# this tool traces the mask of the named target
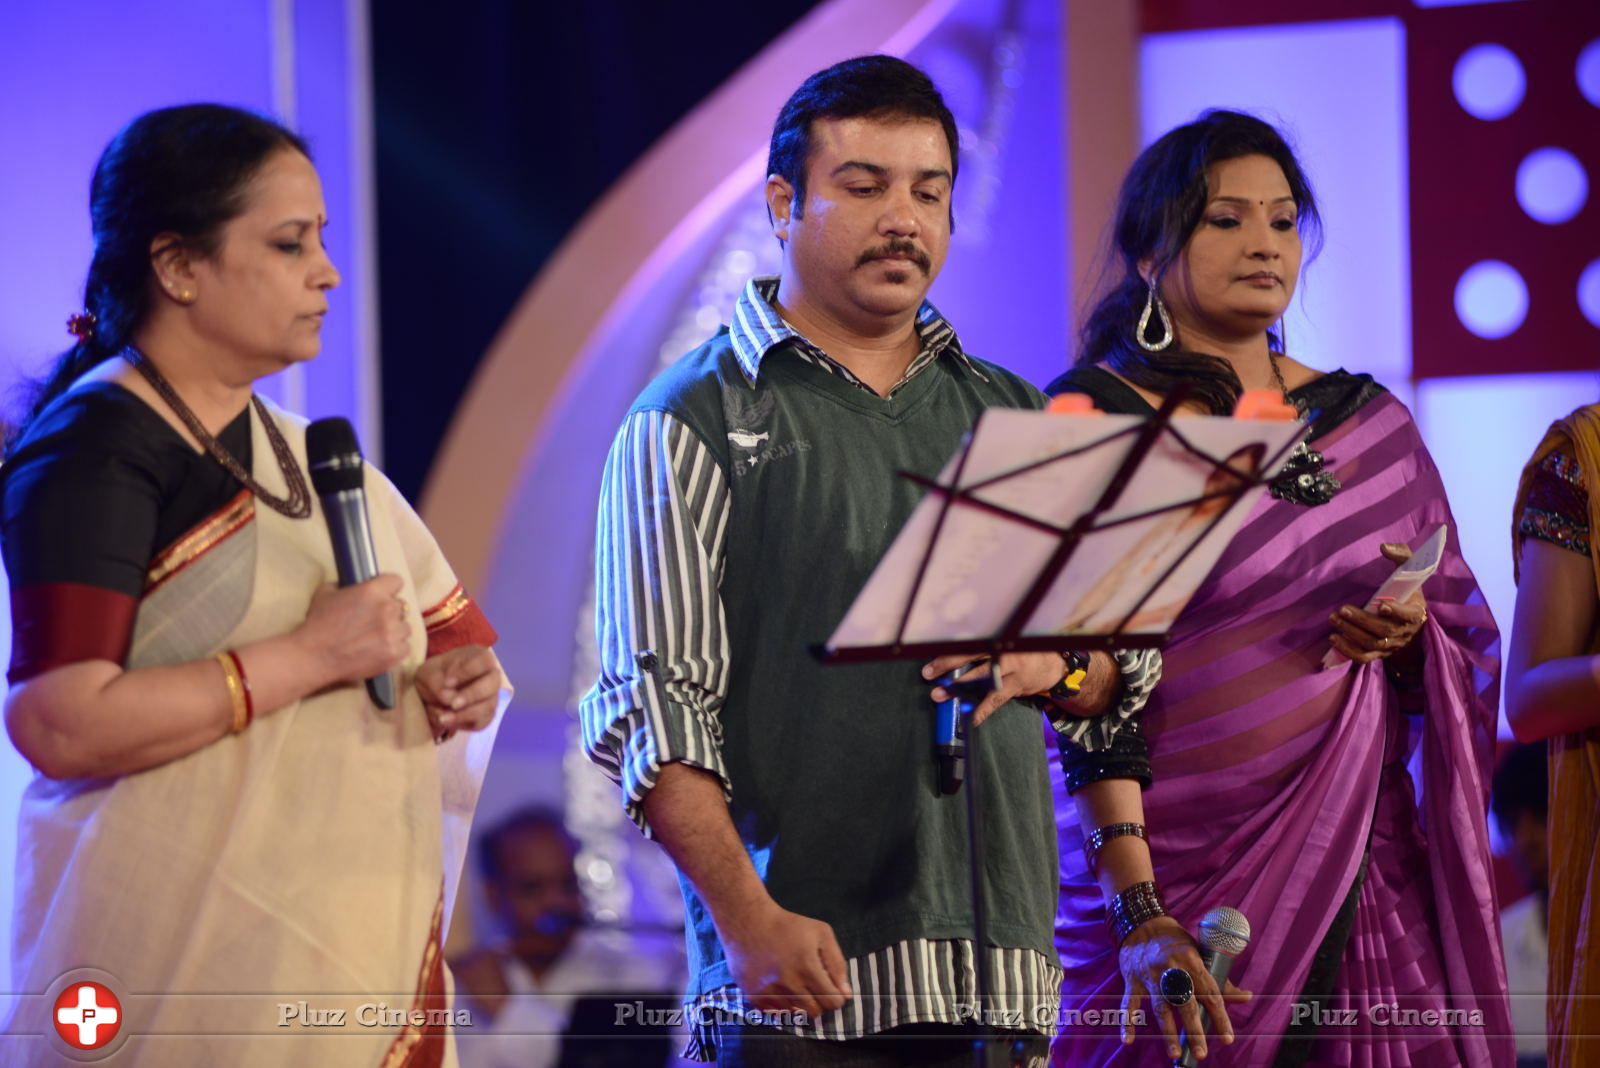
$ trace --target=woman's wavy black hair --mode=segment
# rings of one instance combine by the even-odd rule
[[[1184,381],[1194,386],[1196,399],[1215,414],[1229,414],[1243,388],[1229,363],[1217,356],[1185,350],[1180,337],[1164,351],[1148,352],[1138,345],[1134,332],[1150,288],[1140,273],[1140,263],[1149,262],[1158,286],[1201,221],[1208,198],[1207,171],[1213,164],[1250,155],[1268,156],[1280,165],[1297,206],[1297,225],[1312,257],[1321,243],[1321,221],[1309,181],[1287,142],[1274,126],[1246,113],[1211,109],[1195,121],[1169,131],[1140,154],[1121,186],[1106,274],[1120,271],[1120,278],[1088,315],[1080,334],[1079,366],[1105,361],[1119,376],[1162,395]],[[1276,351],[1282,350],[1281,335],[1269,330],[1269,342]]]

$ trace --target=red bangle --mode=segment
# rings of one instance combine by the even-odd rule
[[[245,711],[245,717],[244,726],[248,726],[253,720],[254,714],[253,696],[250,684],[238,654],[230,649],[225,652],[234,665],[244,695]]]

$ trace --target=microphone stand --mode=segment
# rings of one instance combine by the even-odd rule
[[[977,706],[999,685],[997,660],[991,660],[991,671],[986,677],[966,682],[951,680],[946,687],[958,699],[960,720],[966,741],[966,801],[969,853],[969,883],[972,903],[975,981],[974,1000],[977,1013],[977,1030],[973,1042],[973,1063],[976,1068],[1022,1068],[1020,1045],[1008,1050],[996,1042],[991,1014],[983,1001],[992,987],[985,896],[982,885],[985,850],[983,826],[983,773],[981,769],[981,742],[974,718]]]

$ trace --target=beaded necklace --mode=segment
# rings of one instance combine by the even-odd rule
[[[197,416],[182,400],[175,389],[147,357],[130,346],[121,354],[146,380],[212,457],[266,505],[288,518],[301,519],[311,516],[310,496],[304,475],[290,448],[261,399],[252,393],[251,401],[262,424],[288,488],[288,497],[280,497],[265,489],[216,438],[207,431]]]

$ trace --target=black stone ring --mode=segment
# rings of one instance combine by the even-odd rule
[[[1173,967],[1165,970],[1160,976],[1159,985],[1162,997],[1172,1007],[1182,1007],[1194,998],[1194,984],[1191,976],[1185,969]]]

